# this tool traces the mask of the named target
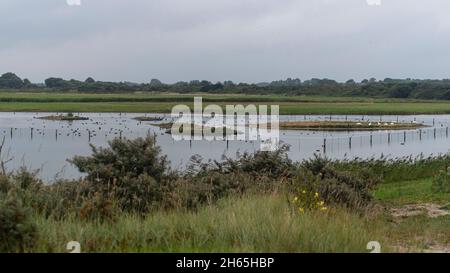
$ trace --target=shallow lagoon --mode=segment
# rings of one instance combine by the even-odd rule
[[[158,127],[150,125],[155,122],[140,122],[133,119],[144,114],[90,113],[76,114],[90,119],[85,121],[52,121],[35,118],[56,113],[0,113],[0,137],[5,139],[1,160],[13,159],[5,165],[9,171],[24,166],[30,169],[40,169],[40,175],[44,180],[53,181],[57,178],[77,178],[82,175],[65,160],[76,155],[90,155],[90,145],[105,146],[108,140],[118,137],[131,138],[142,137],[150,133],[156,134],[158,144],[171,161],[173,168],[183,169],[193,155],[199,154],[206,160],[212,159],[219,160],[224,156],[235,157],[238,152],[252,152],[259,149],[260,143],[256,141],[177,141]],[[450,115],[380,116],[281,116],[279,121],[326,120],[369,120],[375,122],[419,122],[431,127],[406,131],[344,132],[302,131],[281,131],[281,141],[290,145],[289,156],[294,160],[300,160],[312,157],[315,153],[341,159],[358,157],[362,158],[386,156],[390,157],[415,156],[422,154],[426,156],[448,153],[450,149],[450,141],[447,128],[450,127]],[[167,117],[163,122],[168,122],[172,119],[167,115],[147,114],[147,116],[156,116]]]

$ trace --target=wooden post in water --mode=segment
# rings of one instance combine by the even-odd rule
[[[352,145],[352,137],[349,137],[349,148],[351,151]]]
[[[449,128],[447,126],[446,131],[446,136],[448,139],[449,132]]]
[[[421,142],[422,139],[422,129],[419,129],[419,138]]]
[[[436,128],[434,128],[434,139],[436,139]]]
[[[88,130],[88,140],[90,143],[91,139],[91,132],[92,131]]]
[[[388,136],[388,144],[390,144],[391,140],[391,134],[389,131]]]
[[[12,140],[13,136],[13,128],[11,128],[10,131],[10,137]]]
[[[406,143],[406,131],[404,131],[404,143]]]
[[[323,151],[325,155],[326,153],[326,146],[327,140],[328,139],[324,138],[323,143]]]
[[[58,131],[56,128],[55,133],[55,138],[57,142],[58,139]]]
[[[34,128],[31,128],[30,133],[31,139],[33,139],[33,132]]]
[[[370,137],[370,145],[372,148],[373,144],[373,136],[371,132]]]

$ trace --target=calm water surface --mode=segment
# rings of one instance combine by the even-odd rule
[[[116,137],[132,138],[143,137],[150,133],[156,134],[158,144],[171,161],[174,168],[183,169],[189,161],[190,157],[197,154],[208,160],[212,159],[219,160],[225,155],[234,158],[239,153],[257,151],[261,144],[257,141],[175,141],[159,127],[152,126],[150,122],[138,122],[133,118],[144,114],[86,113],[78,115],[90,118],[89,120],[72,122],[62,121],[50,121],[35,118],[55,113],[0,113],[0,137],[5,141],[1,157],[4,161],[11,159],[6,166],[10,171],[24,166],[30,169],[40,169],[40,177],[51,182],[58,178],[76,178],[83,176],[66,160],[76,155],[90,155],[90,144],[104,147],[108,141]],[[281,131],[281,141],[290,145],[289,156],[294,160],[300,160],[312,157],[315,153],[324,154],[331,158],[348,159],[357,157],[364,158],[385,156],[389,157],[414,156],[422,154],[426,156],[448,153],[450,149],[450,141],[447,128],[450,127],[450,115],[381,116],[281,116],[280,121],[325,120],[369,120],[375,122],[390,122],[394,121],[423,123],[431,127],[420,130],[396,131],[354,132],[285,131]],[[147,114],[147,116],[167,116],[155,114]],[[172,121],[168,116],[165,122]]]

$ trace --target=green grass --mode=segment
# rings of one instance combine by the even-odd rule
[[[341,210],[337,210],[326,213],[316,212],[301,214],[291,210],[284,196],[249,196],[244,198],[230,198],[222,200],[217,205],[203,207],[197,212],[187,212],[179,211],[155,213],[144,218],[132,215],[122,214],[115,223],[86,222],[74,219],[59,221],[37,217],[36,221],[40,231],[40,238],[34,251],[43,252],[65,252],[65,243],[74,240],[81,242],[82,252],[367,252],[366,243],[379,237],[371,232],[365,220],[357,215]]]
[[[450,194],[441,192],[434,192],[432,189],[432,178],[423,179],[410,181],[405,181],[390,183],[381,184],[375,192],[375,196],[378,200],[392,204],[397,205],[420,203],[429,203],[427,202],[442,204],[450,203]]]
[[[34,220],[39,228],[39,238],[32,252],[65,252],[66,243],[73,240],[81,242],[82,252],[272,252],[368,252],[365,247],[369,241],[380,241],[383,252],[414,252],[430,250],[434,247],[450,245],[450,215],[433,219],[423,216],[418,216],[394,221],[387,212],[377,215],[367,216],[341,209],[333,209],[327,212],[308,212],[301,214],[294,211],[289,205],[285,196],[279,194],[221,199],[218,204],[204,206],[195,212],[179,210],[171,211],[161,211],[141,217],[133,214],[120,214],[114,222],[83,221],[75,217],[69,217],[64,220],[56,220],[36,215]],[[420,180],[382,184],[375,194],[380,203],[400,206],[405,203],[436,202],[450,201],[450,195],[432,194],[430,180]]]
[[[383,252],[416,252],[444,249],[450,245],[450,215],[432,219],[422,215],[400,219],[394,219],[387,210],[370,210],[368,214],[337,208],[332,208],[326,212],[318,211],[308,211],[302,215],[290,206],[285,195],[277,192],[277,194],[251,195],[224,198],[214,205],[206,205],[195,211],[179,209],[167,211],[162,210],[150,213],[142,217],[135,214],[119,213],[113,222],[103,222],[83,219],[68,215],[62,220],[58,220],[38,214],[33,215],[33,222],[37,225],[39,234],[35,247],[27,250],[33,252],[66,252],[66,243],[73,240],[81,242],[82,252],[276,252],[368,252],[365,247],[369,241],[380,241]],[[433,193],[431,189],[431,178],[417,180],[382,183],[374,193],[379,205],[386,207],[400,207],[405,204],[430,202],[444,204],[450,202],[450,194]]]
[[[280,105],[280,114],[386,114],[450,114],[450,102],[440,101],[432,101],[364,98],[299,96],[267,95],[219,94],[215,95],[207,94],[191,94],[187,95],[177,94],[143,93],[136,93],[92,94],[71,92],[61,93],[39,92],[16,92],[0,91],[0,111],[6,112],[15,111],[43,112],[47,111],[54,112],[147,112],[170,113],[173,106],[179,104],[186,104],[193,108],[193,96],[202,96],[205,104],[218,104],[222,106],[228,104],[271,104]]]
[[[443,249],[450,250],[450,215],[435,218],[431,218],[423,214],[421,215],[394,219],[387,212],[374,222],[373,228],[385,234],[384,240],[393,250],[401,252],[443,251]],[[381,184],[374,193],[376,199],[384,206],[398,208],[408,204],[418,204],[429,203],[445,205],[450,203],[450,193],[433,192],[432,187],[432,178],[427,178],[418,180],[402,181]]]

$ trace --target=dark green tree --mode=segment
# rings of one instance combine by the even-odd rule
[[[4,74],[0,77],[0,88],[4,88],[19,89],[23,87],[24,85],[24,83],[21,78],[16,75],[16,74],[9,72]]]

